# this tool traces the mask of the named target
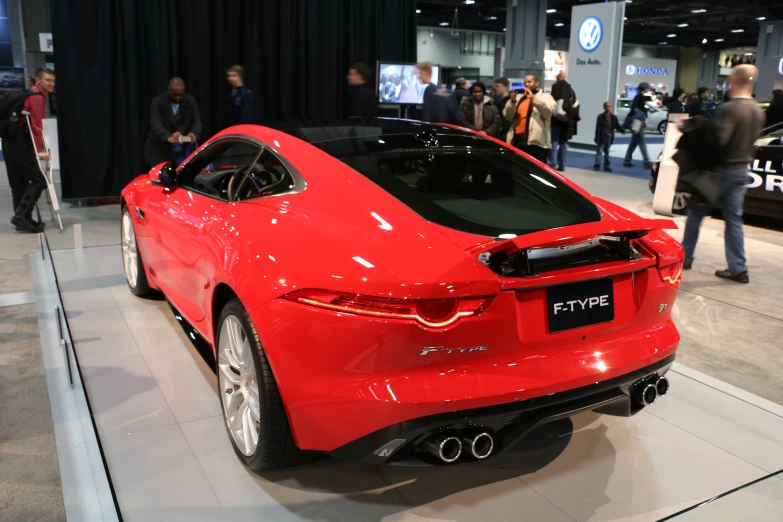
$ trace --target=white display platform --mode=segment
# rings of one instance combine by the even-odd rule
[[[696,374],[676,365],[670,373],[671,393],[633,418],[604,417],[589,412],[573,418],[573,434],[548,429],[550,440],[535,447],[522,445],[504,456],[477,464],[431,468],[376,467],[327,459],[299,467],[258,476],[246,470],[235,457],[221,416],[214,373],[183,332],[165,301],[135,298],[124,282],[120,246],[53,252],[63,298],[92,409],[124,521],[154,520],[375,521],[391,522],[496,521],[654,521],[783,468],[783,418],[749,395],[737,398],[721,391],[719,383],[702,384]],[[783,480],[771,485],[783,494]]]

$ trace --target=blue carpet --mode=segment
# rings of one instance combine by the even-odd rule
[[[634,160],[635,167],[624,167],[622,164],[623,160],[619,158],[611,158],[611,166],[613,172],[604,174],[615,174],[645,180],[649,180],[650,174],[650,169],[644,168],[644,163],[640,160]],[[569,148],[567,158],[566,167],[589,170],[593,169],[595,154],[584,151]],[[603,162],[601,166],[603,169]]]

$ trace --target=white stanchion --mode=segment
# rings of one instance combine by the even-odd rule
[[[679,170],[678,166],[672,158],[677,150],[676,146],[682,134],[676,124],[680,120],[688,118],[688,114],[673,114],[669,113],[668,120],[661,158],[661,162],[658,169],[657,180],[653,201],[653,209],[656,214],[668,216],[672,216],[672,204],[674,200]]]

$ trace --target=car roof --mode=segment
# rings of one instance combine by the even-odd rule
[[[501,149],[500,144],[463,129],[447,125],[429,123],[413,120],[406,120],[387,118],[377,118],[363,123],[341,122],[334,124],[325,124],[317,122],[269,122],[261,125],[298,138],[336,157],[340,157],[355,153],[380,152],[388,152],[406,148],[437,147],[441,148],[460,147],[467,147],[489,149]]]

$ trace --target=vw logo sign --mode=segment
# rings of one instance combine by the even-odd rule
[[[578,29],[578,41],[581,48],[586,52],[593,52],[601,44],[603,33],[603,29],[601,21],[596,16],[589,16],[583,20]]]
[[[626,74],[630,76],[636,74],[636,67],[633,65],[628,65],[626,68]]]

